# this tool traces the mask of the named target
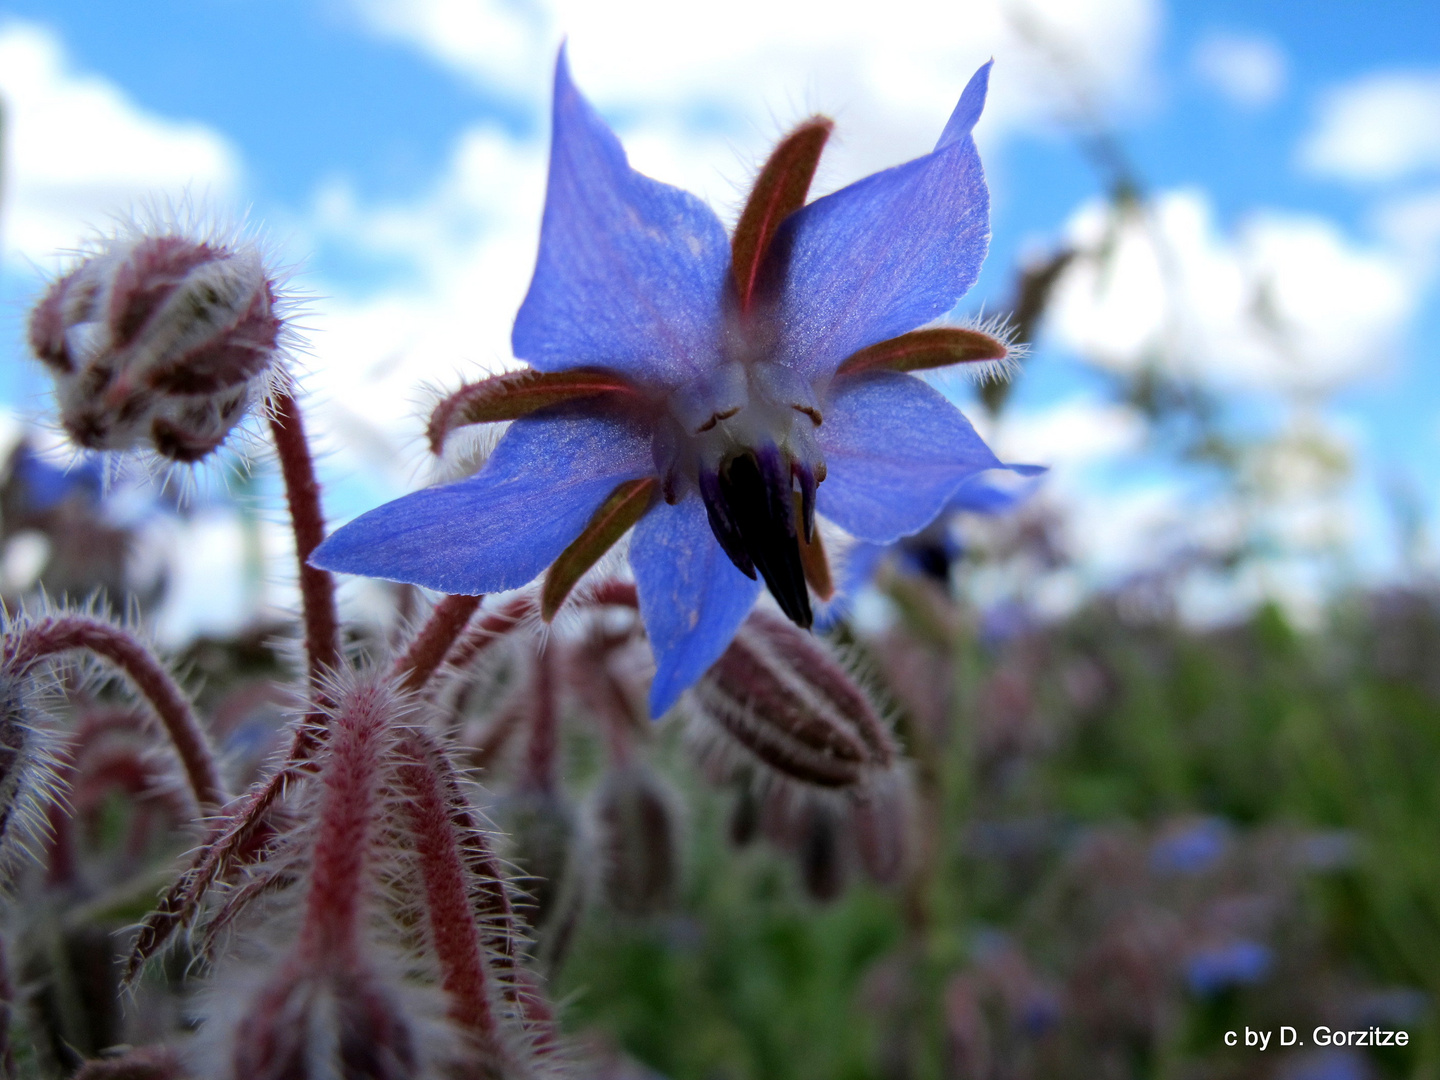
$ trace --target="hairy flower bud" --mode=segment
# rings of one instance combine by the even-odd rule
[[[420,1074],[421,1055],[415,1030],[394,998],[370,973],[354,969],[302,970],[300,965],[289,964],[261,989],[236,1029],[228,1074],[239,1080],[305,1080],[336,1077],[363,1077],[367,1080],[407,1080]]]
[[[186,1080],[190,1074],[185,1070],[178,1054],[166,1047],[141,1047],[114,1058],[87,1062],[75,1075],[74,1080]]]
[[[28,331],[30,348],[55,378],[62,425],[76,443],[93,450],[127,450],[146,446],[168,460],[193,463],[214,451],[241,420],[275,366],[283,329],[273,277],[254,248],[163,232],[113,238],[50,287],[31,314]]]
[[[637,763],[610,771],[601,783],[594,797],[593,816],[601,865],[601,883],[607,902],[616,910],[629,915],[647,915],[666,908],[673,900],[677,884],[678,856],[673,799],[654,773]]]
[[[764,612],[756,612],[743,625],[732,644],[694,689],[698,732],[715,752],[736,748],[781,776],[806,785],[832,789],[856,789],[871,776],[890,767],[897,756],[893,738],[864,693],[841,664],[813,637]]]

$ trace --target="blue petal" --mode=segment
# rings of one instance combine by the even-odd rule
[[[413,493],[368,512],[332,534],[312,555],[310,562],[320,568],[415,584],[450,594],[482,594],[523,586],[547,567],[582,530],[598,507],[620,482],[654,473],[649,440],[643,433],[612,419],[579,415],[568,410],[515,421],[480,472],[466,480]]]
[[[780,350],[781,361],[812,379],[829,373],[855,351],[914,329],[949,311],[976,280],[989,245],[989,197],[981,165],[970,130],[983,107],[989,72],[988,63],[971,79],[934,152],[906,164],[871,175],[835,193],[808,204],[788,219],[776,241],[789,260],[781,304],[783,333]]]
[[[650,712],[657,719],[721,656],[754,604],[762,585],[742,575],[715,541],[701,498],[692,494],[674,506],[659,504],[636,527],[628,556],[637,581],[641,613],[658,667],[650,691]]]
[[[983,469],[1003,467],[962,414],[937,391],[911,375],[883,373],[838,381],[817,434],[827,464],[827,476],[817,492],[817,510],[859,539],[884,544],[917,531],[933,520],[962,482]]]
[[[639,381],[673,385],[715,366],[717,354],[720,300],[729,265],[729,242],[722,224],[703,202],[686,192],[632,171],[618,139],[573,85],[563,48],[556,67],[551,160],[537,265],[530,289],[516,317],[512,340],[514,354],[541,370],[552,371],[583,365],[603,365]]]

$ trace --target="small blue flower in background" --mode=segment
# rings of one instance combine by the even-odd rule
[[[1199,996],[1211,996],[1232,987],[1256,984],[1264,978],[1272,966],[1273,952],[1267,945],[1248,939],[1242,939],[1221,945],[1208,947],[1191,954],[1184,964],[1184,977],[1191,991]]]
[[[1218,863],[1227,849],[1230,833],[1229,826],[1221,819],[1209,817],[1170,832],[1155,841],[1150,854],[1151,867],[1157,872],[1175,874],[1198,874],[1206,872]]]
[[[813,570],[814,514],[822,515],[862,542],[888,544],[930,523],[969,476],[1001,465],[953,404],[908,371],[1005,355],[973,351],[979,332],[918,328],[946,313],[976,280],[989,242],[988,192],[971,132],[985,102],[989,64],[971,78],[933,152],[807,204],[803,201],[830,123],[811,120],[782,143],[762,172],[732,240],[712,211],[692,195],[633,172],[618,140],[573,85],[563,49],[556,68],[550,172],[536,271],[513,328],[512,350],[535,371],[504,383],[505,392],[556,391],[543,408],[521,411],[479,474],[461,482],[417,492],[365,514],[327,539],[311,560],[317,566],[469,595],[522,586],[582,545],[605,547],[634,520],[629,556],[657,666],[649,707],[658,717],[721,655],[758,596],[761,578],[792,621],[812,625],[809,584],[824,593]]]
[[[91,507],[99,505],[104,485],[102,468],[96,460],[85,460],[67,468],[52,463],[35,452],[28,442],[21,442],[13,453],[9,465],[10,482],[18,486],[21,505],[17,509],[23,513],[38,514],[52,510],[72,497]]]

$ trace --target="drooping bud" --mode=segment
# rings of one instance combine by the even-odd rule
[[[608,772],[594,795],[593,811],[603,893],[611,907],[627,915],[645,916],[666,908],[673,901],[677,883],[679,861],[673,800],[654,773],[637,762]]]
[[[74,1075],[74,1080],[185,1080],[190,1075],[176,1052],[167,1047],[159,1046],[134,1049],[117,1058],[89,1061]]]
[[[532,928],[544,938],[552,927],[564,927],[583,897],[582,878],[584,873],[575,811],[559,792],[552,789],[523,788],[506,797],[499,811],[500,822],[509,838],[509,857],[521,870],[520,883],[530,898],[520,906]]]
[[[843,892],[848,878],[849,866],[843,831],[843,819],[838,809],[821,799],[807,800],[802,821],[798,854],[802,882],[808,894],[819,903],[830,903]]]
[[[692,691],[694,735],[710,780],[741,787],[731,834],[742,844],[757,832],[796,860],[806,892],[823,903],[842,892],[856,864],[877,884],[894,884],[908,867],[914,821],[909,778],[892,735],[861,688],[821,641],[772,615],[757,611],[745,622],[729,649]]]
[[[195,462],[217,449],[261,393],[277,362],[283,328],[274,279],[254,247],[165,233],[111,238],[99,250],[53,284],[32,313],[29,324],[30,349],[55,377],[62,425],[75,443],[93,450],[128,450],[146,446],[170,461]]]
[[[732,748],[789,780],[820,788],[854,789],[890,767],[897,756],[893,736],[843,665],[818,640],[770,614],[755,612],[742,626],[733,643],[692,691],[701,730],[716,751]]]
[[[289,963],[258,993],[236,1028],[227,1074],[235,1080],[307,1080],[336,1077],[362,1077],[366,1080],[408,1080],[421,1074],[421,1048],[415,1029],[394,998],[371,973],[358,969],[316,970]]]

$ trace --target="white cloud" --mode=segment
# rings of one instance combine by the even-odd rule
[[[1076,396],[1046,408],[1007,411],[998,430],[982,432],[1003,460],[1032,462],[1046,465],[1056,470],[1068,470],[1138,450],[1143,445],[1147,431],[1146,420],[1137,410],[1123,404]]]
[[[1105,253],[1079,264],[1059,288],[1050,325],[1062,343],[1115,370],[1134,371],[1149,364],[1220,387],[1321,390],[1372,374],[1384,367],[1413,308],[1417,284],[1402,259],[1383,250],[1356,245],[1326,218],[1269,211],[1255,212],[1230,234],[1217,227],[1209,200],[1202,192],[1183,190],[1161,194],[1147,208],[1116,217],[1102,204],[1089,204],[1074,216],[1069,228],[1071,239],[1087,251]]]
[[[57,37],[43,26],[17,21],[0,22],[0,94],[6,107],[5,160],[7,189],[2,223],[6,257],[45,262],[58,250],[75,248],[85,234],[108,225],[116,213],[125,213],[156,197],[223,197],[235,188],[241,171],[235,151],[221,136],[200,124],[173,121],[142,110],[110,81],[73,70]]]
[[[1259,108],[1273,103],[1284,91],[1288,73],[1288,64],[1285,54],[1276,43],[1264,38],[1219,32],[1214,32],[1205,36],[1197,45],[1192,56],[1192,64],[1197,74],[1234,104],[1249,108]]]
[[[1386,182],[1440,169],[1440,72],[1380,72],[1335,88],[1321,101],[1316,124],[1300,146],[1300,163],[1313,172],[1356,182]]]
[[[437,183],[410,201],[373,206],[362,205],[342,182],[332,183],[320,193],[310,225],[312,242],[335,246],[342,255],[396,259],[407,267],[403,284],[359,296],[323,289],[329,296],[306,321],[315,356],[305,380],[320,411],[320,424],[364,457],[374,491],[393,495],[417,482],[424,457],[417,442],[423,429],[424,384],[454,385],[512,365],[508,334],[533,269],[544,190],[544,148],[538,143],[517,142],[491,128],[475,128],[463,134]],[[397,446],[415,451],[397,455]]]
[[[1433,274],[1440,262],[1440,187],[1393,198],[1381,203],[1373,213],[1376,231],[1407,261],[1416,277],[1425,278]]]

